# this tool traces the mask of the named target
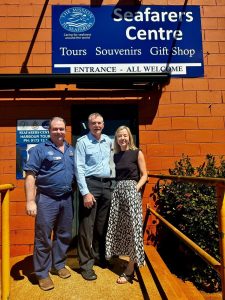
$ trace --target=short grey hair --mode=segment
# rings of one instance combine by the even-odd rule
[[[104,121],[103,117],[100,113],[94,112],[96,113],[91,113],[88,117],[88,122],[90,122],[90,121],[93,117],[97,118],[95,117],[101,117],[104,123]]]

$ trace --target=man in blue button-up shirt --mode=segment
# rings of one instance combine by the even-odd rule
[[[26,203],[27,214],[36,217],[35,222],[35,235],[33,261],[34,261],[34,270],[38,280],[40,288],[45,291],[53,288],[54,286],[49,274],[50,270],[62,278],[66,278],[70,277],[70,272],[65,266],[66,252],[71,241],[73,212],[72,201],[72,184],[75,178],[74,169],[74,149],[65,140],[66,127],[65,122],[62,118],[55,117],[50,120],[49,128],[50,138],[47,142],[41,143],[30,149],[29,154],[29,158],[24,168],[26,174],[25,183]],[[53,232],[53,241],[50,239]]]
[[[75,172],[79,189],[82,196],[82,200],[80,204],[80,221],[78,241],[78,250],[81,272],[81,274],[85,280],[95,280],[97,277],[93,269],[93,264],[99,262],[102,266],[105,262],[105,238],[109,211],[111,199],[110,159],[111,151],[111,139],[106,135],[101,133],[104,127],[103,117],[98,113],[92,113],[88,119],[89,133],[78,139],[75,152]]]

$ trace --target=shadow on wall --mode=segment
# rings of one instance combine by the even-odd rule
[[[153,122],[157,112],[160,100],[162,93],[162,88],[164,88],[160,85],[156,88],[158,89],[152,89],[154,90],[148,92],[148,95],[145,95],[139,103],[139,124],[142,125],[147,125],[145,124],[151,125]]]
[[[142,0],[119,0],[116,6],[128,5],[132,5],[139,6],[141,5]],[[103,4],[103,0],[90,0],[90,5],[93,6],[101,6]]]
[[[44,4],[36,27],[27,53],[24,61],[22,65],[20,73],[29,73],[27,67],[30,56],[35,43],[35,41],[37,37],[43,19],[49,2],[49,0],[46,0]]]
[[[90,0],[90,5],[93,6],[101,6],[103,2],[103,0]]]

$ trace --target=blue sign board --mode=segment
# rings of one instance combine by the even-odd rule
[[[96,7],[80,5],[79,6],[63,5],[52,5],[52,73],[100,74],[98,73],[157,73],[170,72],[171,76],[184,77],[199,77],[204,76],[202,44],[200,6],[148,6],[144,5],[138,6],[102,6]]]
[[[48,127],[49,129],[49,120],[18,120],[17,122],[16,141],[16,178],[19,179],[23,179],[25,174],[24,173],[23,168],[28,158],[28,150],[36,145],[41,142],[45,142],[50,137]]]

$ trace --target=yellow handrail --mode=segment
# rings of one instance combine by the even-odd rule
[[[211,185],[216,187],[217,208],[218,214],[219,238],[221,263],[220,263],[206,252],[202,249],[190,239],[171,224],[159,214],[148,206],[147,209],[150,211],[166,225],[174,233],[181,239],[193,250],[215,269],[221,277],[222,291],[222,299],[225,300],[225,179],[221,178],[205,177],[181,176],[172,175],[154,174],[148,174],[148,177],[152,178],[167,179],[176,181],[189,182],[202,183],[207,185]]]
[[[148,207],[150,210],[152,214],[153,214],[165,224],[169,229],[185,243],[200,256],[217,271],[220,276],[220,270],[221,264],[215,258],[210,255],[195,243],[184,234],[180,231],[174,226],[159,214],[154,210],[152,208]]]
[[[221,186],[225,187],[225,179],[223,178],[205,177],[184,176],[174,175],[153,174],[148,174],[148,177],[152,178],[167,179],[176,181],[189,182],[201,183],[214,186]]]
[[[12,184],[2,184],[1,186],[0,184],[1,204],[2,202],[1,208],[2,230],[2,261],[1,274],[2,274],[1,278],[2,300],[9,300],[10,298],[10,248],[9,227],[9,191],[14,189],[16,187]]]

